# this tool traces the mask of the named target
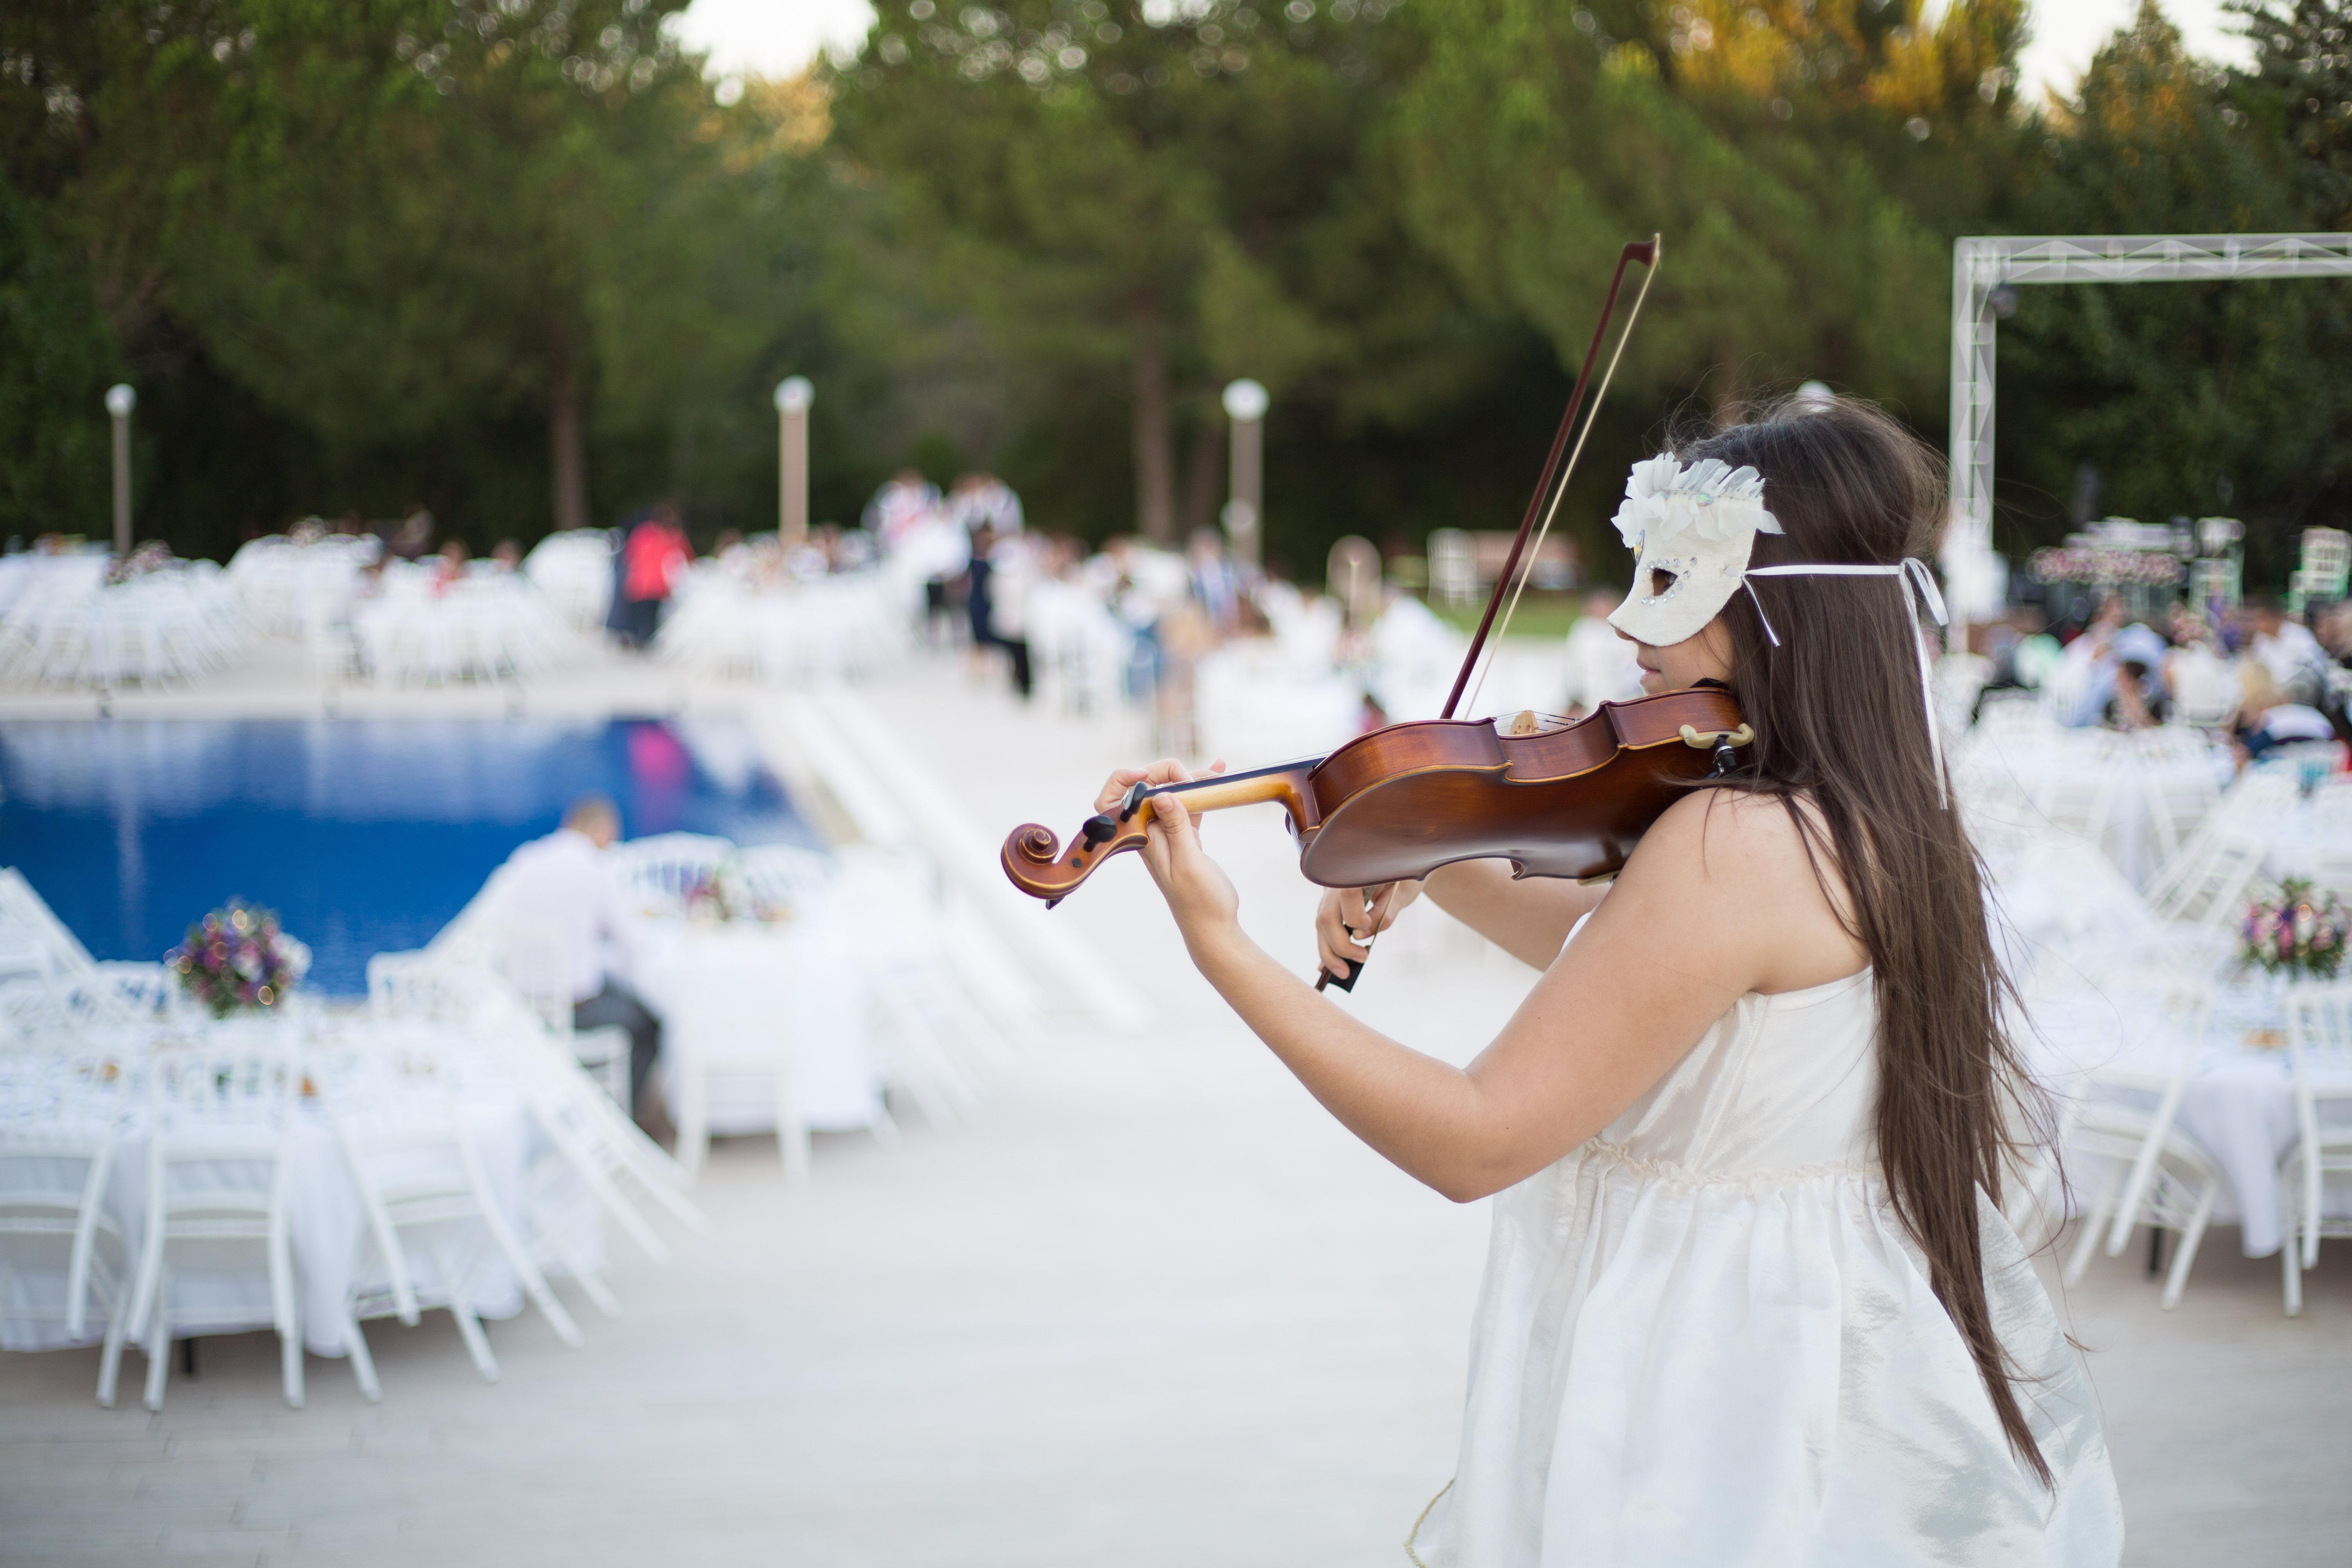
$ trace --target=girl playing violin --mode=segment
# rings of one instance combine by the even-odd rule
[[[1610,887],[1513,878],[1499,861],[1457,862],[1417,882],[1327,893],[1317,923],[1323,965],[1342,976],[1410,902],[1424,896],[1543,973],[1498,1037],[1460,1069],[1389,1039],[1313,991],[1244,935],[1233,884],[1204,850],[1181,795],[1155,796],[1144,858],[1201,972],[1319,1101],[1376,1152],[1456,1202],[1497,1195],[1457,1470],[1408,1541],[1412,1561],[1434,1568],[1945,1563],[2114,1564],[2121,1517],[2091,1388],[1997,1200],[2030,1088],[2002,1026],[2007,988],[1988,929],[1977,858],[1948,796],[1915,600],[1936,590],[1920,563],[1944,510],[1938,459],[1884,413],[1852,401],[1780,407],[1637,467],[1615,523],[1638,556],[1633,590],[1609,620],[1634,648],[1645,693],[1722,681],[1757,734],[1742,767],[1695,787],[1659,818]],[[1166,762],[1113,774],[1098,809],[1110,810],[1132,784],[1185,778]]]

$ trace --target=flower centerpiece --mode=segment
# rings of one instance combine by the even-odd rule
[[[139,544],[130,552],[110,562],[104,579],[106,585],[116,586],[165,569],[172,565],[173,558],[169,546],[163,542],[151,540]]]
[[[789,917],[790,911],[765,896],[751,884],[739,863],[730,858],[686,884],[680,900],[683,911],[689,920],[723,923],[740,921],[777,922]]]
[[[2309,880],[2290,879],[2282,881],[2275,900],[2251,903],[2242,928],[2242,960],[2269,974],[2294,980],[2328,979],[2336,976],[2344,963],[2347,936],[2352,936],[2352,916],[2333,893],[2315,895]]]
[[[220,1019],[240,1011],[265,1012],[281,1004],[309,966],[309,949],[282,931],[276,913],[236,899],[188,928],[186,940],[165,956],[165,963],[176,973],[186,994]]]

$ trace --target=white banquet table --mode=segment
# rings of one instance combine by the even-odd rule
[[[777,1107],[771,1085],[729,1065],[757,1055],[754,1042],[779,1037],[788,1045],[795,1104],[805,1125],[820,1131],[871,1128],[880,1118],[883,1107],[866,1026],[870,987],[867,967],[845,923],[826,920],[823,900],[787,921],[711,921],[670,918],[646,922],[630,977],[664,1025],[666,1090],[675,1114],[682,1059],[699,1051],[710,1061],[709,1129],[722,1135],[774,1131]]]
[[[537,1134],[522,1095],[496,1073],[468,1065],[481,1047],[444,1029],[370,1021],[289,1017],[227,1026],[296,1037],[305,1076],[338,1102],[372,1115],[453,1111],[478,1152],[494,1202],[518,1231],[525,1229],[526,1171]],[[294,1163],[288,1221],[304,1340],[313,1354],[342,1356],[341,1308],[356,1286],[380,1287],[385,1277],[367,1241],[362,1194],[319,1096],[305,1094],[296,1111],[284,1155]],[[115,1060],[133,1080],[115,1096],[123,1113],[103,1202],[131,1260],[138,1257],[146,1220],[148,1142],[137,1062],[152,1048],[170,1049],[172,1031],[120,1030],[90,1040],[84,1058]],[[268,1329],[273,1320],[268,1275],[258,1264],[236,1273],[174,1274],[179,1336]],[[12,1271],[0,1303],[0,1350],[55,1349],[70,1342],[57,1318],[66,1297],[64,1277]],[[477,1260],[469,1302],[478,1317],[510,1318],[523,1305],[520,1281],[493,1252]],[[223,1185],[253,1185],[262,1167],[251,1162],[222,1161],[205,1169]],[[419,1291],[431,1300],[441,1293],[428,1258],[411,1258]],[[93,1310],[83,1340],[93,1342],[107,1327],[103,1312]],[[0,1058],[0,1074],[30,1058]]]
[[[2009,731],[1986,728],[1971,737],[1954,767],[1962,794],[1999,818],[2037,826],[2054,826],[2095,838],[2134,888],[2147,887],[2219,798],[2233,773],[2230,756],[2193,733],[2169,729],[2127,735],[2097,730],[2063,730],[2053,728]]]
[[[2228,1179],[2213,1218],[2239,1223],[2246,1257],[2273,1255],[2283,1240],[2278,1174],[2279,1161],[2297,1138],[2294,1100],[2287,1054],[2283,1048],[2253,1043],[2254,1037],[2284,1042],[2284,1005],[2263,976],[2231,981],[2219,989],[2213,1011],[2178,1112],[2177,1125],[2213,1157]],[[2036,1005],[2029,1047],[2036,1075],[2056,1094],[2071,1093],[2085,1073],[2097,1068],[2158,1065],[2162,1028],[2151,1005],[2081,991]]]

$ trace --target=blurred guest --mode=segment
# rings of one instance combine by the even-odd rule
[[[2341,668],[2352,656],[2352,601],[2340,601],[2320,608],[2311,616],[2311,630],[2327,658]]]
[[[1024,526],[1023,506],[1016,493],[994,475],[984,472],[969,472],[958,478],[944,503],[949,520],[970,534],[984,523],[1000,538],[1023,532]]]
[[[969,563],[964,576],[965,608],[974,660],[983,659],[992,639],[993,562],[991,558],[997,539],[992,527],[983,522],[971,536]]]
[[[389,544],[390,552],[405,561],[418,561],[432,551],[436,527],[434,516],[420,500],[411,503],[393,532]]]
[[[1228,555],[1223,535],[1215,529],[1203,528],[1194,531],[1188,543],[1187,559],[1191,591],[1211,629],[1221,639],[1230,637],[1239,629],[1243,612],[1243,583],[1234,563]]]
[[[2117,658],[2114,692],[2103,711],[2102,723],[2108,729],[2129,731],[2156,728],[2169,721],[2171,704],[2156,667],[2142,658],[2127,655]]]
[[[2290,700],[2266,665],[2251,659],[2241,668],[2242,695],[2235,740],[2242,753],[2248,761],[2256,761],[2279,745],[2298,742],[2332,741],[2336,731],[2325,715],[2313,707]]]
[[[920,526],[943,516],[940,491],[912,467],[902,469],[878,488],[865,511],[863,525],[880,539],[886,550],[893,551]]]
[[[1570,629],[1566,641],[1567,684],[1565,712],[1578,716],[1593,710],[1602,701],[1629,700],[1642,695],[1639,666],[1631,642],[1621,637],[1608,622],[1607,616],[1615,609],[1622,596],[1606,589],[1591,592],[1584,600],[1579,618]]]
[[[432,590],[436,593],[446,592],[448,587],[464,576],[470,552],[463,541],[454,537],[444,542],[430,563]]]
[[[2174,648],[2164,668],[2165,685],[2175,705],[2177,716],[2192,724],[2213,725],[2233,719],[2242,696],[2238,670],[2213,647],[2212,633],[2200,623],[2189,630],[2189,637]]]
[[[996,541],[989,552],[988,628],[990,644],[1003,650],[1010,660],[1013,689],[1026,701],[1033,692],[1032,652],[1028,639],[1028,610],[1038,571],[1034,541],[1028,535],[1015,534]]]
[[[2021,616],[2021,636],[2012,659],[2019,685],[2037,689],[2045,684],[2063,657],[2063,649],[2059,640],[2047,628],[2046,619],[2038,612],[2028,612]]]
[[[845,568],[845,532],[836,524],[824,523],[812,529],[803,545],[784,557],[783,567],[794,576],[805,580],[815,580]],[[871,536],[862,529],[854,531],[860,541],[870,541]]]
[[[661,1048],[661,1024],[623,979],[633,947],[634,918],[620,880],[604,852],[620,837],[619,812],[608,798],[590,795],[572,803],[557,832],[518,847],[498,876],[499,913],[508,928],[509,977],[534,994],[569,990],[576,1029],[619,1026],[631,1037],[631,1103],[645,1115],[645,1086]],[[515,962],[525,955],[548,972],[514,973]]]
[[[2162,666],[2164,640],[2143,624],[2121,626],[2117,620],[2124,613],[2123,600],[2112,595],[2083,635],[2068,645],[2049,683],[2053,705],[2063,723],[2078,728],[2100,723],[2115,694],[2119,645],[2139,648],[2142,663],[2153,668]]]
[[[624,607],[622,640],[631,647],[645,647],[650,644],[658,629],[661,615],[677,579],[693,562],[693,554],[675,510],[663,504],[632,529],[623,548],[622,597]]]
[[[877,490],[864,513],[864,528],[908,574],[923,583],[925,599],[924,627],[927,639],[953,638],[952,616],[957,587],[965,582],[972,552],[971,531],[987,519],[976,516],[971,524],[951,514],[955,510],[919,471],[911,468],[901,470]],[[834,569],[841,569],[837,553]]]
[[[2327,656],[2309,629],[2288,617],[2276,599],[2264,596],[2248,599],[2244,609],[2252,635],[2247,650],[2270,674],[2290,703],[2315,707],[2326,691]]]
[[[489,557],[494,570],[502,574],[511,574],[520,570],[524,557],[524,552],[519,542],[512,539],[500,540],[494,547]]]

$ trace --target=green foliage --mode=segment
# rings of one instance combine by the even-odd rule
[[[37,229],[24,201],[0,182],[0,535],[28,536],[44,531],[101,534],[110,528],[110,432],[101,396],[115,376],[114,351],[84,279]]]
[[[1418,36],[1378,5],[1304,26],[1230,0],[1171,8],[1160,22],[1098,0],[1041,0],[947,13],[922,0],[885,4],[866,54],[836,75],[835,154],[866,194],[868,222],[845,232],[835,255],[836,323],[856,353],[897,366],[913,391],[885,426],[901,447],[938,426],[969,452],[996,453],[1042,522],[1094,536],[1140,525],[1164,535],[1212,521],[1223,489],[1222,384],[1244,373],[1269,385],[1290,435],[1320,425],[1345,447],[1404,421],[1442,422],[1463,390],[1490,377],[1498,332],[1482,330],[1401,230],[1381,119],[1418,55]],[[1276,477],[1275,545],[1315,557],[1346,521],[1300,522],[1330,499],[1286,497]],[[1099,410],[1124,405],[1125,440]],[[1091,459],[1127,447],[1126,465]]]
[[[100,4],[78,22],[37,12],[1,23],[0,128],[14,170],[43,183],[47,232],[81,253],[117,342],[139,369],[149,409],[182,421],[160,441],[173,460],[142,521],[188,549],[225,550],[243,530],[349,505],[382,516],[421,498],[475,541],[545,530],[567,465],[596,519],[703,484],[737,492],[750,445],[772,447],[772,415],[755,434],[710,402],[752,392],[794,321],[793,291],[777,287],[795,256],[779,209],[782,153],[761,143],[752,109],[726,112],[661,29],[675,0],[225,0],[185,9]],[[211,449],[257,439],[286,476],[270,484]]]
[[[2332,370],[2352,351],[2352,283],[2299,279],[2020,289],[2016,317],[2001,327],[1999,450],[2002,534],[2014,550],[2050,541],[2070,525],[2081,464],[2098,472],[2097,514],[2152,519],[2227,513],[2249,520],[2249,585],[2283,584],[2301,527],[2341,519],[2352,500],[2338,477],[2352,471],[2352,399]],[[2024,231],[2216,234],[2336,227],[2340,212],[2315,210],[2331,188],[2310,152],[2275,132],[2290,112],[2270,64],[2242,79],[2187,56],[2177,30],[2151,5],[2096,55],[2066,111],[2038,127],[2021,150],[2009,226]]]
[[[2338,0],[2289,0],[2285,5],[2234,0],[2231,7],[2256,49],[2255,68],[2240,98],[2257,113],[2261,131],[2280,136],[2294,159],[2294,176],[2307,220],[2330,229],[2352,224],[2352,11]]]
[[[1517,518],[1621,243],[1661,231],[1665,258],[1567,513],[1605,574],[1622,466],[1675,420],[1704,420],[1806,377],[1885,400],[1941,443],[1951,239],[1966,233],[2340,228],[2352,217],[2352,6],[2344,0],[2239,0],[2258,58],[2241,73],[2191,60],[2153,5],[2104,49],[2072,101],[2029,106],[2016,93],[2026,0],[886,0],[857,58],[724,101],[662,30],[679,0],[20,0],[0,15],[0,500],[7,530],[105,524],[105,384],[137,384],[141,530],[210,553],[312,510],[385,516],[419,499],[477,543],[673,500],[703,534],[774,517],[774,381],[812,375],[814,515],[849,521],[889,469],[993,467],[1023,490],[1039,523],[1088,536],[1211,522],[1225,482],[1221,385],[1245,374],[1274,390],[1267,447],[1268,554],[1310,569],[1340,532],[1416,549],[1433,526],[1508,527]],[[2294,529],[2351,514],[2344,398],[2329,372],[2352,346],[2341,283],[2026,289],[2002,329],[2000,528],[2013,551],[2064,532],[2081,465],[2103,476],[2102,511],[2245,515],[2258,578],[2275,576]]]

